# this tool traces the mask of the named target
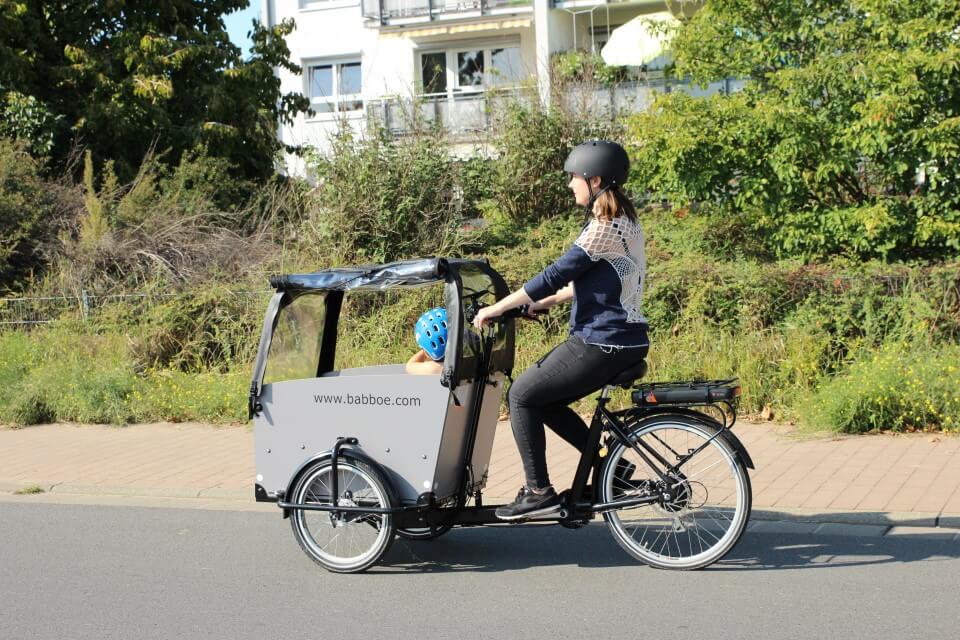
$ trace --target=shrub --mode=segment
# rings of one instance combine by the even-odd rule
[[[859,432],[888,430],[907,431],[934,429],[960,432],[960,345],[935,345],[921,344],[891,344],[877,350],[864,353],[851,365],[849,371],[824,382],[801,405],[806,424],[813,427],[827,427],[846,432]]]
[[[127,338],[118,332],[91,333],[84,325],[65,323],[61,326],[37,330],[28,336],[14,333],[0,333],[0,380],[8,391],[0,401],[0,422],[24,425],[56,421],[123,424],[133,421],[172,420],[239,421],[245,419],[245,393],[249,383],[249,369],[245,366],[232,371],[191,373],[168,369],[141,369],[131,353]]]
[[[573,50],[554,54],[552,58],[554,76],[561,84],[575,82],[592,81],[608,87],[623,81],[627,78],[627,68],[622,66],[615,66],[606,64],[600,55],[581,50]]]
[[[251,361],[255,353],[259,331],[270,292],[261,285],[262,294],[251,291],[236,291],[215,283],[172,294],[152,291],[141,297],[119,298],[105,304],[94,311],[91,321],[98,330],[127,335],[129,354],[137,371],[171,368],[189,372],[226,371]]]
[[[229,422],[246,421],[246,396],[249,390],[250,376],[249,371],[245,369],[220,373],[211,372],[197,373],[187,373],[175,370],[150,370],[137,379],[129,399],[132,418],[139,422],[156,421],[160,420],[178,422],[186,421]]]
[[[274,259],[273,234],[281,236],[286,232],[286,219],[298,216],[287,211],[301,209],[300,194],[295,187],[283,189],[271,184],[260,187],[230,179],[225,159],[207,156],[202,148],[184,156],[177,167],[168,170],[155,155],[147,156],[131,183],[121,184],[109,160],[97,169],[89,152],[85,157],[83,177],[83,206],[74,210],[72,229],[60,237],[60,245],[47,286],[50,293],[75,292],[85,289],[99,293],[142,288],[149,284],[176,285],[186,281],[202,282],[220,278],[233,279]]]
[[[0,138],[0,292],[18,289],[23,283],[23,279],[33,271],[39,271],[44,263],[40,247],[51,238],[56,229],[51,220],[54,210],[49,191],[41,176],[41,167],[27,152],[22,144]]]
[[[464,215],[459,199],[460,187],[459,165],[451,155],[445,136],[440,130],[421,123],[411,135],[395,138],[384,128],[371,126],[364,135],[358,135],[345,124],[332,139],[329,153],[315,158],[312,164],[319,181],[304,243],[321,263],[386,262],[408,257],[456,254],[461,241],[460,228]],[[323,255],[328,248],[333,255]]]
[[[14,91],[4,92],[0,85],[0,136],[7,137],[23,141],[32,153],[38,155],[48,154],[53,148],[55,132],[61,124],[62,116],[55,116],[46,105],[33,96]]]
[[[596,138],[619,138],[618,130],[612,123],[590,118],[559,108],[545,109],[535,97],[511,100],[495,119],[491,143],[497,154],[497,170],[495,177],[494,197],[498,206],[514,223],[525,226],[551,216],[567,214],[575,206],[562,165],[573,147],[586,140]]]
[[[35,332],[26,340],[14,338],[14,334],[0,334],[0,377],[10,384],[6,397],[0,402],[0,420],[17,424],[29,424],[54,420],[103,423],[122,423],[128,421],[131,415],[126,400],[133,386],[132,370],[129,366],[125,339],[118,335],[92,335],[83,331],[81,327],[65,324],[60,327]],[[30,366],[19,365],[13,358],[23,358]]]

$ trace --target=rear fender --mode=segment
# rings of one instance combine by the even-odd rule
[[[626,424],[631,427],[631,430],[637,426],[657,423],[672,415],[679,415],[697,422],[702,426],[713,433],[720,431],[720,435],[734,451],[744,465],[749,469],[755,469],[755,465],[746,448],[734,432],[730,429],[726,429],[716,420],[700,412],[690,409],[685,409],[681,407],[666,407],[661,410],[652,412],[648,410],[638,411],[627,410],[621,414]]]

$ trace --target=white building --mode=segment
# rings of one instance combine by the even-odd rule
[[[315,115],[300,116],[292,125],[282,125],[279,135],[286,144],[306,144],[321,149],[341,119],[360,129],[366,117],[376,114],[392,128],[403,129],[402,112],[411,110],[414,96],[423,116],[439,120],[454,133],[484,129],[488,115],[487,102],[506,89],[522,86],[537,87],[543,100],[549,100],[550,60],[554,53],[576,49],[599,52],[611,30],[638,15],[678,9],[681,1],[640,0],[264,0],[262,20],[268,26],[293,17],[297,28],[287,39],[293,61],[304,69],[300,76],[278,69],[282,92],[300,92],[309,97]],[[638,108],[648,103],[650,92],[665,90],[664,82],[646,78],[644,82],[628,83],[610,90],[598,99],[606,109]],[[304,174],[301,160],[290,157],[287,166],[291,173]],[[722,82],[709,92],[724,89]],[[685,2],[687,10],[696,3]]]

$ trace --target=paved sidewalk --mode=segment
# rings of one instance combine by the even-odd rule
[[[784,426],[739,422],[735,428],[757,465],[751,476],[757,518],[786,518],[824,522],[951,527],[960,528],[960,437],[928,434],[807,438],[797,438]],[[0,428],[0,493],[37,484],[52,494],[110,495],[221,499],[252,501],[254,479],[253,432],[245,426],[216,427],[202,424],[150,424],[125,427],[48,425],[20,429]],[[485,496],[489,503],[512,498],[522,482],[522,470],[508,421],[499,423]],[[548,432],[548,458],[553,482],[560,487],[570,484],[578,458],[571,448]]]

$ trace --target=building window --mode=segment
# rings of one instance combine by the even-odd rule
[[[517,84],[523,80],[522,64],[519,47],[490,49],[491,61],[491,71],[489,75],[489,83],[493,86],[508,86]]]
[[[458,94],[474,93],[492,88],[513,86],[524,80],[528,74],[524,73],[519,46],[511,47],[456,49],[423,53],[420,57],[420,76],[424,95],[435,97],[448,97]]]
[[[325,64],[306,65],[307,73],[308,94],[313,111],[319,114],[326,113],[341,113],[361,110],[363,106],[361,93],[362,89],[361,63],[357,61],[344,61]]]
[[[421,73],[424,94],[429,95],[439,94],[446,95],[447,90],[446,67],[446,55],[443,51],[438,53],[430,53],[421,55]]]
[[[463,51],[457,53],[457,87],[461,89],[482,89],[483,85],[484,63],[484,50],[474,50],[472,51]]]

